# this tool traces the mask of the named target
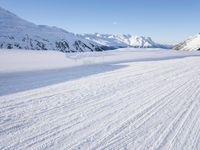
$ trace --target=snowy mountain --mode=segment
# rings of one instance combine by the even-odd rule
[[[128,35],[120,34],[115,34],[117,35],[111,34],[102,34],[97,33],[93,34],[83,34],[79,36],[83,37],[88,40],[95,42],[95,43],[109,47],[117,48],[122,47],[127,47],[144,48],[168,48],[168,46],[162,45],[155,42],[149,37],[137,36]]]
[[[155,43],[150,37],[135,36],[119,34],[120,35],[104,34],[75,34],[71,33],[59,28],[42,25],[36,25],[32,23],[22,19],[14,14],[0,7],[0,49],[20,49],[43,50],[57,50],[65,52],[72,52],[95,51],[99,51],[120,48],[124,47],[147,48],[168,48],[168,46],[163,45]]]
[[[99,46],[97,44],[82,38],[57,27],[53,27],[38,25],[31,23],[20,18],[12,13],[1,8],[0,9],[0,48],[13,49],[22,49],[43,50],[56,50],[68,52],[69,51],[73,52],[78,51],[90,51],[101,50]]]
[[[191,37],[183,42],[182,42],[174,47],[173,49],[177,50],[181,50],[194,51],[200,50],[200,34],[199,34],[197,35],[196,35],[192,37]]]

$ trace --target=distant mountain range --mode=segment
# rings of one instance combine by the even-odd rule
[[[194,51],[200,50],[200,34],[193,36],[186,40],[176,45],[173,49],[178,50]]]
[[[41,25],[35,25],[35,24],[22,19],[14,14],[0,7],[0,49],[20,49],[43,50],[57,50],[66,52],[70,52],[97,51],[120,48],[124,47],[147,48],[170,48],[166,45],[162,45],[155,42],[149,37],[135,36],[127,35],[97,34],[99,33],[93,34],[77,34],[71,33],[59,28]]]
[[[136,36],[121,34],[115,34],[117,35],[111,34],[102,34],[96,33],[94,34],[85,34],[79,35],[82,37],[90,41],[97,43],[97,44],[105,46],[110,48],[111,47],[115,48],[124,47],[145,48],[169,48],[169,45],[165,45],[159,44],[154,42],[150,37]]]
[[[74,52],[97,51],[110,50],[112,49],[129,47],[140,48],[172,48],[172,46],[168,45],[159,44],[153,41],[150,37],[136,36],[120,34],[102,34],[98,33],[92,34],[75,34],[56,27],[52,27],[43,25],[35,25],[35,24],[22,19],[14,14],[0,7],[0,49],[20,49],[43,50],[56,50],[66,52]],[[200,50],[200,33],[174,46],[173,49],[178,50],[182,50],[193,51]]]

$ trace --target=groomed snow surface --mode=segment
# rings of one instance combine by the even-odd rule
[[[64,53],[48,51],[34,51],[0,50],[0,149],[20,149],[18,150],[37,149],[81,149],[85,150],[90,149],[139,149],[194,150],[200,150],[200,52],[189,52],[155,49],[120,49],[118,50],[104,52],[64,54]]]

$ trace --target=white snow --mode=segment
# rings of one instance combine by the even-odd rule
[[[0,7],[0,48],[6,48],[11,47],[8,49],[22,49],[47,50],[53,50],[74,51],[93,51],[96,49],[91,44],[95,45],[97,43],[94,43],[78,36],[77,36],[73,33],[68,32],[63,29],[55,27],[52,27],[44,25],[37,25],[33,23],[27,21],[4,9]]]
[[[10,51],[4,50],[0,51],[0,149],[18,149],[22,150],[31,149],[96,149],[157,149],[196,150],[200,149],[200,64],[200,53],[157,49],[121,49],[112,51],[89,53],[69,54],[47,51]]]
[[[191,51],[195,51],[200,50],[200,34],[193,36],[188,39],[185,41],[175,46],[174,49],[179,50]]]
[[[187,43],[186,47],[184,47],[184,50],[188,50],[192,51],[196,50],[200,48],[200,35],[195,35],[197,36],[193,37],[193,39]]]
[[[154,42],[150,37],[136,36],[121,34],[102,34],[97,33],[93,34],[85,34],[79,35],[82,37],[90,41],[92,41],[96,43],[104,46],[113,47],[128,47],[145,48],[149,48],[164,47],[164,45],[161,45]],[[167,47],[166,44],[165,46]]]

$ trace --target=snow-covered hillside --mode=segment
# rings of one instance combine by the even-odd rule
[[[71,53],[65,54],[60,52],[44,51],[26,51],[4,50],[0,51],[0,149],[5,150],[9,149],[24,150],[30,149],[39,150],[43,150],[50,149],[54,150],[87,149],[127,149],[176,150],[200,150],[200,80],[199,76],[200,72],[200,58],[200,53],[194,52],[177,51],[158,49],[118,49],[120,50],[107,51],[100,53],[95,52],[77,53]]]
[[[96,33],[94,34],[82,34],[81,37],[84,37],[86,39],[94,42],[104,46],[116,48],[125,47],[143,48],[167,48],[170,47],[166,45],[162,45],[155,42],[149,37],[137,36],[128,35],[120,34],[115,34],[117,35],[111,34],[102,34]]]
[[[95,34],[88,34],[76,35],[59,28],[41,25],[36,25],[20,18],[14,14],[1,8],[0,9],[0,49],[21,49],[44,50],[57,50],[67,52],[99,51],[106,50],[114,49],[124,47],[147,48],[169,48],[168,46],[155,43],[150,37],[142,37],[127,35]]]
[[[101,50],[96,43],[94,43],[83,38],[79,37],[72,33],[70,33],[62,29],[55,27],[44,26],[40,25],[36,25],[22,19],[10,12],[5,10],[2,8],[0,8],[0,48],[13,49],[22,49],[43,50],[55,50],[66,51],[66,52],[70,51],[74,52],[79,51],[90,51]]]
[[[196,35],[192,37],[191,37],[185,41],[183,42],[182,42],[174,47],[175,50],[182,50],[191,51],[195,51],[200,50],[200,34]]]

